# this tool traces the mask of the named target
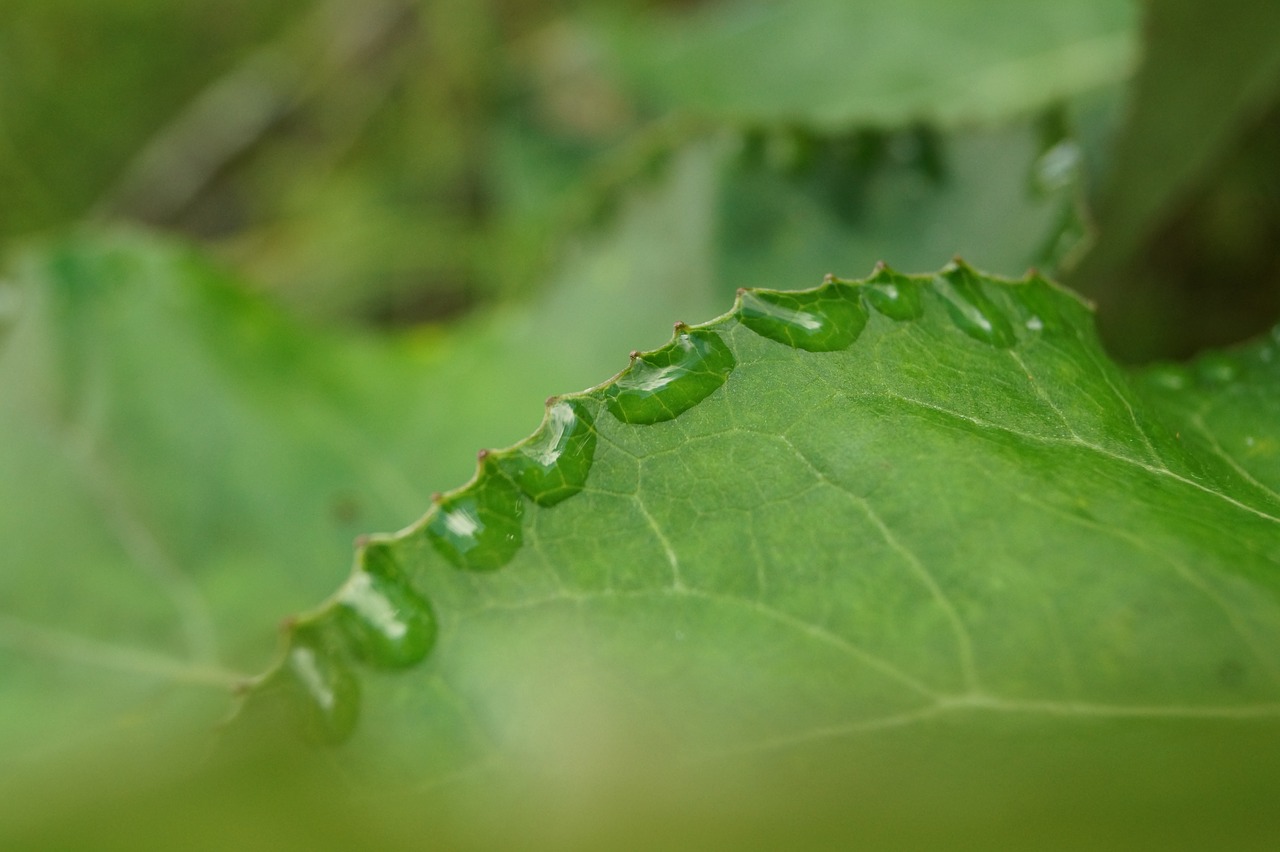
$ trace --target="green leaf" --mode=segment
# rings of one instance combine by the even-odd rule
[[[822,135],[792,128],[747,134],[736,156],[727,159],[719,197],[716,270],[727,294],[742,286],[802,288],[832,270],[864,270],[886,258],[906,268],[932,268],[940,259],[960,255],[985,269],[1016,276],[1030,267],[1052,268],[1076,248],[1084,229],[1076,209],[1081,148],[1070,135],[1042,132],[1028,122],[995,130],[943,133],[921,128],[885,132],[868,131]]]
[[[882,267],[867,281],[831,280],[808,292],[746,291],[730,313],[703,325],[678,327],[674,339],[597,388],[551,400],[543,430],[527,444],[485,455],[470,483],[445,495],[418,524],[364,544],[346,589],[365,586],[373,565],[393,564],[399,593],[428,602],[439,623],[438,641],[419,666],[401,673],[362,668],[362,695],[286,686],[272,673],[248,705],[251,720],[283,696],[361,719],[332,737],[349,771],[421,781],[474,772],[494,780],[568,760],[575,783],[605,783],[609,765],[632,760],[641,776],[678,758],[718,772],[759,772],[779,759],[818,760],[823,751],[920,761],[895,733],[900,729],[931,745],[927,765],[976,784],[988,770],[966,764],[964,742],[1029,732],[1103,762],[1128,725],[1152,738],[1134,749],[1180,748],[1203,734],[1275,736],[1280,715],[1280,485],[1273,405],[1257,404],[1277,381],[1276,341],[1131,379],[1101,353],[1086,304],[1039,276],[997,281],[957,262],[934,275],[906,276]],[[595,439],[566,454],[580,491],[548,506],[502,461],[548,443],[566,402],[585,414]],[[369,641],[338,630],[342,593],[304,616],[282,664],[325,634],[329,666],[370,657]],[[1030,780],[1063,758],[1049,745],[1016,772]],[[389,637],[415,613],[388,604],[383,627]],[[915,807],[911,793],[899,789],[897,807]]]
[[[1209,441],[1184,425],[1200,403],[1199,368],[1166,383],[1132,385],[1098,350],[1084,306],[1039,278],[1008,285],[957,264],[932,277],[880,272],[865,282],[834,280],[817,293],[747,291],[731,316],[663,338],[672,318],[705,316],[739,280],[717,280],[723,241],[741,244],[723,210],[724,175],[741,168],[732,147],[718,139],[692,148],[565,267],[543,297],[451,333],[426,332],[391,343],[298,330],[197,257],[131,235],[72,240],[30,257],[18,275],[21,313],[0,362],[0,466],[7,568],[0,576],[0,747],[12,755],[65,744],[69,731],[107,733],[125,753],[170,727],[174,765],[191,762],[238,672],[263,666],[277,617],[336,593],[290,621],[290,643],[227,734],[289,741],[292,728],[338,748],[297,773],[343,772],[398,790],[436,782],[457,798],[435,829],[471,837],[476,803],[489,812],[495,782],[529,783],[534,812],[567,790],[598,787],[600,813],[635,814],[650,803],[675,751],[704,760],[671,790],[724,789],[727,775],[743,778],[745,800],[725,813],[755,815],[754,802],[785,811],[791,793],[770,788],[792,759],[838,790],[854,765],[881,772],[862,813],[930,813],[958,787],[960,807],[988,814],[979,790],[1037,787],[1079,756],[1102,774],[1196,742],[1197,766],[1222,771],[1217,752],[1250,755],[1250,737],[1272,731],[1275,615],[1266,576],[1275,550],[1273,480],[1256,468]],[[543,395],[596,381],[631,345],[648,346],[614,383],[550,400],[543,425],[524,443],[483,454],[475,483],[446,495],[410,536],[367,539],[345,584],[340,577],[354,531],[407,522],[440,484],[463,479],[474,450],[527,434]],[[1263,345],[1235,357],[1260,362],[1236,387],[1239,439],[1266,436],[1269,409],[1248,403],[1267,370]],[[1020,134],[1009,165],[1017,208],[1036,148]],[[227,786],[271,798],[314,776],[299,774],[269,790],[244,772]],[[180,807],[219,813],[228,793],[197,788]],[[423,810],[367,811],[369,825],[410,825]],[[1012,229],[989,243],[1015,256],[1030,243]],[[893,771],[939,779],[931,789],[893,780]],[[338,812],[327,783],[316,813]],[[1026,755],[991,760],[1012,739]],[[1244,776],[1271,790],[1265,765]]]
[[[739,120],[800,122],[815,128],[844,129],[856,123],[890,127],[925,120],[951,126],[964,122],[1005,120],[1081,94],[1117,84],[1127,77],[1135,49],[1133,3],[1108,0],[1066,4],[1050,0],[983,2],[920,0],[890,5],[836,0],[804,0],[784,3],[756,2],[716,3],[659,19],[629,20],[608,30],[622,78],[655,105]]]
[[[11,568],[0,574],[0,659],[6,660],[0,738],[23,755],[36,740],[57,744],[73,731],[87,739],[171,717],[178,726],[217,715],[218,690],[267,664],[280,617],[307,608],[339,583],[357,533],[400,527],[418,515],[433,489],[464,479],[477,448],[505,445],[528,433],[546,394],[598,381],[602,365],[665,339],[673,319],[711,315],[739,287],[762,279],[737,275],[726,259],[745,239],[729,187],[747,170],[766,180],[774,167],[741,164],[736,133],[702,138],[665,166],[660,178],[628,200],[594,237],[578,241],[541,296],[477,319],[454,332],[424,331],[389,342],[293,325],[243,292],[242,285],[194,254],[129,234],[75,238],[27,254],[0,297],[13,326],[0,362],[0,497],[10,509],[0,515]],[[769,238],[802,270],[795,282],[829,271],[821,257],[841,232],[881,228],[878,204],[918,167],[890,160],[849,176],[870,207],[847,222],[810,196],[813,183],[834,172],[827,166],[776,175],[771,198],[807,198],[808,213],[777,220]],[[553,418],[534,440],[493,460],[536,502],[552,506],[580,491],[587,471],[569,460],[591,453],[593,412],[573,411],[574,417]],[[1040,224],[1004,231],[971,246],[1017,260],[1053,238],[1066,191],[1041,194],[1024,181],[1037,151],[1027,131],[973,138],[1008,151],[1001,191],[982,195],[983,203]],[[368,631],[388,578],[371,576],[341,600],[343,635]],[[426,615],[372,656],[409,661],[430,641],[436,621]],[[960,173],[919,184],[919,209],[957,210],[947,200],[974,182]],[[934,152],[945,168],[965,161],[965,141],[942,137]],[[828,216],[821,241],[789,247],[785,235]],[[940,230],[916,250],[944,254],[964,247]],[[864,246],[841,260],[868,266],[876,257]],[[813,143],[819,151],[842,144],[838,138]]]
[[[26,255],[3,295],[17,317],[0,359],[0,534],[9,544],[0,583],[1,746],[25,755],[32,744],[111,733],[140,719],[189,718],[189,682],[225,690],[241,672],[259,670],[269,662],[277,621],[323,597],[341,579],[354,536],[367,529],[398,527],[414,518],[437,484],[463,477],[478,447],[511,442],[534,426],[536,406],[557,387],[587,384],[610,355],[665,336],[671,313],[707,314],[712,295],[685,282],[699,280],[708,251],[705,226],[711,183],[677,167],[667,188],[621,210],[614,235],[579,243],[576,260],[562,268],[542,299],[473,323],[454,334],[427,331],[392,342],[299,328],[244,292],[240,284],[193,253],[127,233],[70,239]],[[605,310],[618,291],[645,292],[645,305],[623,312]],[[644,250],[657,241],[669,249],[660,256]],[[205,706],[204,725],[218,714]]]

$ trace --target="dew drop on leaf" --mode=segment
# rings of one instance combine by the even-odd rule
[[[847,348],[855,342],[867,323],[867,312],[852,288],[845,284],[830,282],[815,290],[795,292],[764,291],[742,291],[738,313],[740,321],[749,329],[765,337],[793,347],[816,352],[838,351]]]
[[[359,713],[359,684],[354,674],[315,627],[298,627],[291,638],[289,650],[280,675],[288,684],[290,695],[304,735],[309,740],[329,744],[337,744],[347,739],[354,729]]]
[[[552,506],[581,491],[587,480],[594,456],[597,438],[592,417],[582,400],[555,400],[549,407],[541,427],[530,439],[505,452],[493,454],[492,458],[499,469],[515,482],[523,492],[539,505]]]
[[[904,321],[917,319],[923,315],[923,303],[918,283],[881,265],[876,271],[861,287],[862,295],[871,306],[880,313],[893,320]]]
[[[673,419],[700,402],[723,385],[736,363],[733,353],[718,335],[710,330],[682,328],[672,342],[663,348],[638,356],[624,373],[603,391],[609,411],[620,421],[632,424],[652,424]]]
[[[425,532],[434,547],[457,568],[478,571],[494,570],[506,564],[519,549],[522,542],[523,497],[514,484],[494,470],[492,460],[485,458],[475,481],[460,491],[441,500],[427,522]]]
[[[947,305],[948,311],[957,327],[972,338],[999,348],[1009,348],[1017,342],[1010,320],[1000,311],[985,293],[977,275],[966,265],[959,263],[949,264],[935,279],[935,288]]]
[[[372,543],[361,552],[362,567],[355,572],[337,598],[335,617],[355,656],[373,665],[389,668],[403,668],[414,664],[426,657],[434,643],[436,632],[435,619],[428,601],[416,592],[399,572],[386,546]]]

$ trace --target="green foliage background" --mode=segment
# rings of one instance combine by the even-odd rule
[[[743,771],[741,786],[709,797],[698,770],[676,779],[625,754],[612,784],[588,797],[567,768],[548,799],[538,778],[491,789],[462,777],[440,795],[336,782],[329,756],[272,738],[206,754],[208,727],[227,709],[227,684],[270,665],[280,618],[309,609],[343,583],[355,534],[399,528],[472,472],[475,449],[508,445],[534,430],[543,397],[597,384],[624,364],[627,350],[661,346],[675,320],[698,322],[725,312],[739,287],[809,288],[827,272],[860,277],[881,259],[909,272],[937,269],[956,253],[988,272],[1017,277],[1034,265],[1096,300],[1105,344],[1121,360],[1173,359],[1263,333],[1280,313],[1280,7],[1268,2],[985,2],[579,3],[443,0],[303,3],[11,0],[0,9],[0,232],[9,260],[0,296],[0,766],[0,846],[161,846],[167,833],[274,848],[413,841],[428,822],[446,843],[505,844],[523,828],[548,845],[590,845],[640,836],[692,846],[710,836],[766,846],[790,838],[800,817],[813,844],[847,838],[846,795],[859,800],[856,834],[869,843],[1039,841],[1049,824],[1063,849],[1137,826],[1153,844],[1195,839],[1241,848],[1265,836],[1263,792],[1276,790],[1274,733],[1192,729],[1165,765],[1152,757],[1160,726],[1093,732],[1087,750],[1066,733],[980,727],[946,765],[984,764],[982,773],[926,779],[955,738],[943,730],[854,751]],[[1014,782],[1047,764],[1064,773],[1059,790]],[[1063,829],[1076,808],[1113,830]],[[1250,411],[1270,405],[1261,392],[1234,404]],[[851,778],[840,758],[874,767]],[[1199,803],[1171,821],[1171,802]],[[1235,415],[1211,429],[1226,442]],[[581,819],[584,801],[608,818]]]

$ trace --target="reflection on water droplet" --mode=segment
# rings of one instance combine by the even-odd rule
[[[845,349],[854,343],[867,323],[867,313],[854,290],[847,285],[831,281],[815,290],[798,292],[760,291],[744,291],[740,298],[739,319],[745,326],[758,334],[784,344],[810,351],[821,352]]]
[[[661,349],[639,356],[619,378],[602,390],[611,413],[622,422],[632,424],[651,424],[673,419],[700,402],[723,385],[736,363],[733,353],[717,334],[708,329],[685,329],[678,333],[674,341]]]
[[[491,455],[498,468],[515,482],[526,495],[541,506],[552,506],[581,491],[585,484],[593,461],[597,438],[592,417],[582,400],[569,399],[555,401],[548,409],[542,425],[528,440],[510,450]]]
[[[336,620],[357,657],[371,664],[391,668],[407,667],[425,658],[434,643],[436,632],[435,619],[428,602],[418,594],[400,574],[386,544],[372,544],[361,553],[362,568],[354,573],[337,598]]]
[[[313,741],[329,744],[336,744],[346,740],[354,729],[359,713],[359,684],[351,670],[327,644],[316,628],[300,627],[295,629],[281,674],[288,684],[303,735]]]
[[[1202,383],[1210,385],[1225,384],[1238,378],[1240,370],[1240,365],[1234,357],[1221,353],[1209,353],[1200,357],[1195,364],[1195,369],[1197,377]]]
[[[985,293],[978,275],[964,263],[954,263],[949,265],[934,279],[935,288],[945,301],[953,321],[957,327],[974,339],[1001,348],[1008,348],[1017,341],[1010,320],[998,309]]]
[[[923,301],[921,296],[919,283],[895,272],[887,267],[882,266],[861,286],[861,293],[868,303],[881,314],[897,321],[903,321],[916,319],[923,315]]]
[[[1039,316],[1033,315],[1025,321],[1025,326],[1029,331],[1038,332],[1044,330],[1044,324],[1042,319]]]
[[[482,461],[476,481],[460,491],[440,500],[427,522],[425,532],[434,547],[454,565],[465,570],[494,570],[507,563],[519,548],[522,540],[523,497],[513,483],[493,469],[492,457]]]

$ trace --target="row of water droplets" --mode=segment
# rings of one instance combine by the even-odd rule
[[[542,425],[530,438],[504,451],[481,451],[474,479],[457,491],[434,497],[432,510],[417,524],[396,536],[366,538],[358,544],[355,571],[335,596],[314,611],[289,621],[285,659],[265,680],[288,691],[307,737],[321,742],[340,743],[352,734],[359,712],[359,684],[351,661],[382,669],[402,669],[422,661],[433,647],[438,626],[430,603],[413,586],[395,554],[396,543],[421,535],[457,569],[482,572],[496,570],[509,562],[521,547],[527,502],[550,508],[583,490],[593,462],[597,439],[593,413],[603,405],[622,424],[648,425],[674,419],[721,388],[737,364],[732,350],[712,327],[691,327],[680,323],[670,344],[648,353],[632,352],[630,365],[610,382],[582,394],[549,400]],[[857,340],[868,322],[870,308],[899,323],[921,317],[925,309],[924,289],[927,284],[941,297],[955,325],[972,338],[1002,349],[1017,342],[1013,323],[985,293],[977,272],[956,261],[931,278],[906,277],[882,265],[864,282],[851,282],[829,277],[820,287],[806,291],[741,290],[732,316],[757,335],[812,353],[845,350]],[[1034,332],[1044,328],[1039,316],[1032,316],[1023,325]]]

